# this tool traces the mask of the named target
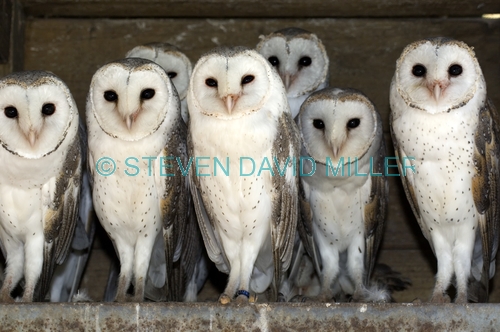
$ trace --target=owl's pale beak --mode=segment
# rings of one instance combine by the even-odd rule
[[[128,129],[130,130],[132,125],[132,116],[127,116],[126,119],[126,124]]]
[[[289,88],[293,81],[295,77],[295,75],[293,75],[288,72],[283,72],[285,73],[279,73],[280,76],[282,80],[286,91],[288,91]]]
[[[333,149],[332,148],[334,158],[337,158],[338,154],[338,153],[340,150],[340,146],[334,146]]]
[[[230,94],[223,98],[224,103],[225,102],[228,113],[231,114],[232,112],[232,110],[239,96],[238,95],[234,95]]]
[[[436,101],[440,99],[439,98],[441,93],[441,88],[439,84],[436,84],[434,87],[434,96]]]
[[[433,95],[436,101],[438,101],[443,91],[446,89],[449,84],[448,82],[442,81],[433,81],[428,87],[428,88]]]
[[[290,74],[285,74],[284,77],[283,81],[285,85],[285,89],[288,90],[290,85]]]
[[[132,125],[135,121],[138,115],[139,111],[139,110],[126,117],[126,119],[125,119],[128,130],[131,130]]]
[[[332,148],[332,152],[335,159],[342,156],[339,156],[339,154],[343,147],[346,141],[346,135],[335,135],[337,136],[332,136],[330,140],[330,145]]]
[[[33,147],[35,145],[37,136],[36,131],[34,129],[30,129],[28,136],[28,140],[29,140],[31,146]]]

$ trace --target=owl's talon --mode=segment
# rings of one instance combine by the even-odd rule
[[[439,293],[437,294],[433,294],[430,301],[432,303],[451,303],[451,299],[448,294],[443,293]]]
[[[15,303],[14,297],[13,299],[10,295],[4,295],[6,296],[1,296],[0,301],[0,302],[5,303]]]
[[[309,302],[312,300],[308,297],[303,295],[297,295],[290,299],[290,302],[301,303]]]
[[[455,303],[461,304],[468,303],[467,295],[464,293],[460,294],[458,294],[454,302]]]
[[[218,301],[219,301],[219,303],[224,305],[229,303],[231,302],[231,298],[226,294],[225,293],[221,294]]]
[[[236,297],[235,302],[240,303],[247,303],[249,302],[249,298],[247,298],[247,297],[243,295],[240,295]]]

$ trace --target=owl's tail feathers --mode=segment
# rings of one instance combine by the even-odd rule
[[[112,302],[115,300],[117,293],[118,281],[120,269],[120,263],[118,258],[116,255],[112,257],[110,265],[108,278],[104,296],[103,301],[106,302]]]
[[[413,284],[410,279],[402,275],[401,273],[394,270],[389,266],[385,264],[379,263],[375,265],[375,266],[370,279],[370,284],[367,288],[368,292],[374,294],[370,296],[378,297],[382,299],[387,295],[389,300],[379,301],[377,302],[395,302],[391,295],[396,291],[403,291]]]
[[[480,303],[484,303],[488,302],[489,295],[488,292],[488,287],[482,282],[474,279],[473,278],[469,284],[468,291],[468,300],[469,302]]]
[[[496,268],[495,265],[496,253],[497,249],[495,245],[489,255],[490,263],[488,266],[483,266],[484,261],[483,256],[483,247],[480,233],[478,229],[474,246],[471,267],[471,274],[469,279],[468,294],[468,301],[478,303],[487,303],[489,299],[490,281],[494,276]]]

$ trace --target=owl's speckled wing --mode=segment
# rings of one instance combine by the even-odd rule
[[[303,181],[299,181],[299,189],[300,213],[299,218],[297,222],[297,230],[301,241],[307,253],[312,259],[315,271],[320,275],[321,269],[321,258],[317,248],[314,241],[313,230],[313,212],[311,208],[310,204],[306,198],[304,185],[307,185]]]
[[[43,254],[43,265],[38,288],[34,300],[39,301],[43,300],[48,289],[54,269],[55,263],[62,264],[65,259],[73,237],[78,215],[78,211],[80,192],[82,167],[81,158],[81,148],[79,136],[76,135],[71,145],[68,149],[65,161],[58,178],[52,180],[43,186],[42,190],[53,198],[48,206],[44,206],[43,219],[44,238],[45,238]]]
[[[215,216],[209,211],[205,209],[200,191],[200,186],[199,179],[193,166],[189,170],[190,188],[198,223],[208,256],[216,265],[220,272],[229,273],[229,263],[222,247],[222,245],[218,235],[214,230],[214,224]],[[193,143],[190,135],[188,135],[188,155],[192,156],[194,153]]]
[[[174,130],[169,134],[167,143],[163,152],[163,156],[173,158],[166,162],[174,167],[166,169],[174,176],[165,176],[159,179],[165,183],[163,196],[161,202],[163,221],[163,231],[167,268],[168,291],[167,299],[171,301],[182,301],[185,293],[187,285],[192,276],[199,254],[200,247],[194,221],[190,216],[191,210],[191,201],[189,191],[189,179],[187,174],[183,174],[181,169],[177,164],[179,159],[185,167],[188,163],[188,158],[186,141],[187,137],[187,129],[180,116]]]
[[[476,166],[476,173],[472,181],[472,186],[474,201],[479,217],[479,230],[482,247],[482,259],[478,259],[474,258],[472,262],[472,269],[481,270],[481,279],[472,284],[469,294],[469,299],[479,302],[487,302],[489,293],[489,279],[495,274],[495,259],[498,247],[499,238],[500,198],[500,164],[500,118],[497,111],[489,99],[479,113],[479,120],[475,135],[474,165]]]
[[[373,174],[382,174],[379,176],[371,176],[371,190],[368,202],[364,207],[365,239],[365,254],[364,258],[365,266],[364,283],[367,285],[374,267],[376,255],[382,239],[387,208],[389,189],[387,179],[384,173],[384,165],[386,153],[385,145],[382,139],[380,146],[376,154],[373,158]]]
[[[279,176],[276,173],[273,179],[273,185],[276,195],[273,203],[271,232],[274,266],[274,278],[272,298],[275,301],[277,297],[277,290],[282,280],[283,273],[289,268],[292,256],[299,213],[299,181],[298,177],[293,175],[293,160],[299,159],[299,147],[300,141],[298,129],[293,121],[291,114],[285,112],[280,116],[278,125],[277,136],[273,145],[273,154],[278,160],[280,165],[284,165],[287,160],[289,161],[285,176]]]
[[[84,272],[93,242],[96,226],[95,222],[96,217],[93,208],[92,198],[91,194],[92,190],[89,181],[89,175],[87,167],[87,138],[84,125],[81,121],[79,129],[81,152],[82,150],[82,181],[80,193],[79,210],[78,217],[70,250],[64,263],[55,269],[50,288],[50,302],[68,302],[73,300],[73,296],[77,294],[79,285]]]

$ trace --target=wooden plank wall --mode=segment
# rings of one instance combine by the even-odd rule
[[[389,86],[395,67],[395,62],[404,47],[410,42],[431,36],[446,36],[461,40],[474,47],[485,76],[490,97],[500,109],[500,20],[481,19],[481,14],[500,12],[500,1],[434,1],[430,0],[413,2],[364,0],[344,2],[286,0],[282,1],[234,0],[229,1],[215,0],[205,2],[169,0],[165,2],[142,0],[121,2],[117,0],[103,1],[80,1],[76,3],[65,0],[42,1],[38,0],[21,1],[27,16],[24,47],[24,70],[50,70],[59,76],[69,85],[82,115],[85,109],[85,100],[91,77],[98,68],[109,61],[121,58],[131,48],[142,43],[164,41],[177,45],[194,62],[205,52],[218,45],[240,45],[255,47],[259,36],[291,25],[315,32],[325,45],[330,58],[330,85],[342,87],[352,87],[362,90],[375,104],[382,115],[388,146],[393,146],[388,134],[389,98]],[[394,294],[397,301],[411,301],[417,297],[427,300],[434,282],[435,260],[414,219],[403,192],[399,178],[393,176],[390,180],[390,207],[379,261],[386,263],[413,280],[413,286],[407,291]],[[84,282],[94,299],[100,299],[104,288],[110,256],[104,251],[112,249],[104,234],[100,234],[95,246]],[[491,301],[500,302],[500,286],[493,291]]]
[[[167,17],[230,18],[279,18],[344,17],[447,17],[477,17],[485,13],[500,13],[500,3],[495,0],[415,0],[411,1],[391,0],[363,0],[345,1],[323,0],[207,0],[83,0],[76,1],[68,0],[22,0],[27,15],[38,17],[84,17],[125,18],[148,17],[163,18]]]
[[[12,10],[12,2],[7,0],[1,0],[0,3],[0,64],[7,63],[9,59],[10,47],[11,28]]]
[[[0,0],[0,76],[3,76],[13,71],[20,71],[24,66],[24,60],[23,56],[24,52],[24,12],[19,2],[15,0]]]

